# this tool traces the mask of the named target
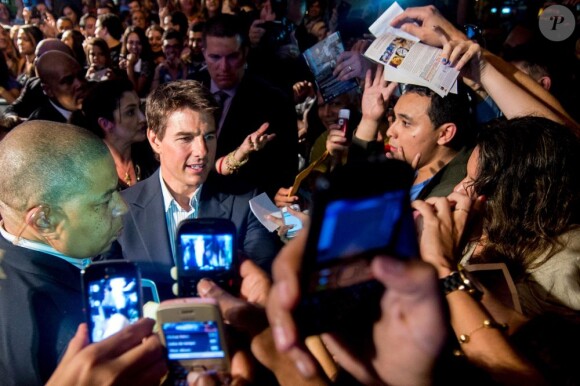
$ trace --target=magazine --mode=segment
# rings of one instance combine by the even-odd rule
[[[340,95],[358,87],[357,81],[353,79],[345,81],[340,81],[337,77],[332,74],[337,64],[337,58],[344,49],[339,33],[335,32],[305,51],[303,54],[306,61],[315,78],[316,83],[325,103],[326,103]]]
[[[369,29],[377,37],[364,54],[367,58],[384,65],[384,76],[387,81],[424,86],[429,88],[439,95],[443,97],[450,92],[456,93],[456,83],[459,71],[442,63],[441,58],[442,49],[421,43],[417,38],[399,29],[390,26],[391,20],[404,11],[396,2],[384,12]]]

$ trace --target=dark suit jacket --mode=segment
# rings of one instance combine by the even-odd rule
[[[171,253],[171,247],[167,229],[162,192],[159,179],[159,170],[152,176],[128,189],[121,192],[129,207],[129,212],[124,219],[124,230],[118,240],[122,249],[123,257],[138,264],[141,270],[142,277],[153,280],[157,285],[161,299],[173,298],[171,287],[174,282],[170,276],[170,269],[175,265]],[[210,179],[204,184],[201,192],[198,217],[213,217],[230,219],[237,228],[238,248],[240,250],[268,272],[272,261],[281,245],[277,236],[268,232],[251,212],[248,202],[256,193],[252,191],[242,195],[225,194],[218,192]]]
[[[0,236],[0,251],[3,255],[0,265],[6,276],[0,282],[0,385],[43,385],[54,371],[70,340],[74,335],[79,324],[85,321],[83,312],[80,270],[69,263],[56,257],[13,245]]]
[[[19,97],[5,110],[5,115],[14,114],[22,118],[27,118],[42,104],[48,100],[48,98],[43,92],[40,78],[36,77],[30,77],[25,83]]]
[[[67,119],[50,103],[48,99],[38,108],[29,116],[29,120],[45,120],[54,122],[67,123]]]
[[[264,122],[269,122],[268,134],[275,133],[277,137],[265,146],[261,151],[251,154],[249,162],[240,168],[236,175],[217,178],[224,188],[239,188],[243,191],[249,186],[267,192],[272,198],[279,188],[291,186],[297,173],[298,163],[298,138],[295,112],[293,103],[290,98],[281,91],[257,77],[246,74],[243,78],[232,101],[218,138],[216,159],[231,152],[241,145],[246,136],[257,130]],[[204,70],[197,79],[210,88],[210,78],[208,72]]]

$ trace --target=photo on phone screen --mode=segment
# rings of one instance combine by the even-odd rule
[[[137,321],[142,315],[142,294],[139,270],[133,262],[120,260],[94,263],[90,265],[82,271],[82,279],[85,309],[89,330],[89,335],[91,342],[98,342],[118,332],[125,327]]]
[[[163,323],[162,328],[166,343],[168,359],[172,361],[189,360],[208,359],[225,358],[226,354],[222,347],[222,343],[219,332],[217,321],[213,320],[205,321],[184,321]]]
[[[231,269],[233,262],[233,235],[229,234],[181,234],[180,239],[184,271],[196,270],[197,271],[204,271],[227,270]]]

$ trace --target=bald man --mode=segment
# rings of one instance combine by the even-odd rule
[[[36,70],[44,92],[48,99],[30,115],[29,120],[45,120],[64,123],[68,121],[72,112],[82,109],[82,100],[86,92],[87,83],[85,79],[84,72],[78,62],[71,56],[65,53],[58,51],[48,51],[36,61]]]
[[[48,380],[80,323],[84,322],[80,270],[90,262],[90,258],[108,250],[122,228],[122,216],[128,209],[116,190],[117,178],[114,162],[102,140],[85,130],[71,125],[44,121],[30,121],[16,127],[0,143],[0,164],[4,167],[0,177],[0,257],[0,267],[4,274],[0,281],[0,383],[4,385],[43,385]]]
[[[29,78],[26,82],[19,97],[5,110],[4,116],[12,122],[12,126],[16,126],[23,119],[27,119],[31,114],[35,110],[47,100],[46,96],[43,92],[41,82],[37,75]],[[35,55],[38,60],[44,53],[51,51],[60,51],[72,56],[74,55],[71,49],[59,39],[53,38],[45,38],[36,46]]]

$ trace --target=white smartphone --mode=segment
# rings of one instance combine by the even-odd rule
[[[230,372],[230,361],[224,334],[222,317],[216,301],[212,299],[190,298],[180,298],[162,302],[159,306],[157,313],[157,322],[160,327],[162,340],[167,349],[166,353],[169,365],[171,379],[174,385],[181,384],[187,378],[187,374],[192,371],[201,372],[211,370],[219,372]]]
[[[288,211],[286,206],[281,209],[283,221],[285,225],[292,225],[294,226],[287,231],[286,236],[289,239],[295,237],[298,231],[302,229],[303,225],[301,221],[298,217],[294,216]],[[295,204],[290,207],[294,210],[299,211],[300,207]]]

